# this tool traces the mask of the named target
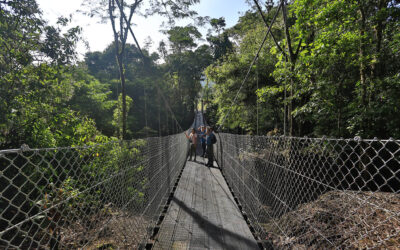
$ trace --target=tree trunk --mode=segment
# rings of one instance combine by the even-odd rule
[[[293,52],[290,33],[289,31],[289,27],[287,21],[287,16],[286,3],[284,3],[282,7],[283,19],[284,22],[285,36],[288,50],[290,63],[290,101],[288,107],[288,112],[289,132],[289,136],[293,136],[293,122],[294,124],[292,112],[293,110],[293,102],[294,84],[295,80],[294,77],[295,63],[296,65],[297,55],[301,44],[301,40],[296,51],[297,52]]]
[[[126,97],[126,96],[125,77],[123,63],[122,59],[122,55],[118,55],[117,57],[118,59],[118,63],[119,67],[121,84],[122,94],[122,138],[123,140],[126,139],[126,122],[127,116]]]
[[[123,59],[124,45],[122,42],[120,51],[120,44],[119,40],[118,33],[115,26],[115,18],[114,14],[115,4],[114,0],[109,0],[109,15],[111,22],[114,35],[115,50],[118,67],[120,76],[122,93],[122,133],[121,138],[124,139],[126,138],[126,97],[125,82],[125,78],[123,64]],[[118,133],[119,135],[119,130]]]
[[[147,126],[148,128],[147,112],[147,96],[145,87],[145,85],[143,89],[144,99],[144,113],[145,121],[146,133],[146,137],[148,137],[148,133]]]
[[[339,79],[339,85],[336,92],[336,99],[338,102],[338,109],[337,122],[338,136],[342,136],[341,129],[342,111],[342,86],[343,84],[341,79]]]
[[[362,5],[360,2],[360,9],[359,9],[361,21],[360,19],[360,37],[361,35],[360,42],[359,50],[360,64],[359,70],[360,74],[360,81],[362,88],[362,104],[363,108],[366,108],[367,104],[367,92],[366,77],[367,79],[366,72],[366,67],[364,59],[366,50],[365,37],[364,38],[366,31],[366,24],[365,13]]]
[[[289,136],[292,136],[293,134],[293,114],[292,116],[293,108],[293,98],[294,80],[294,75],[293,77],[294,71],[294,65],[295,64],[291,63],[290,76],[290,87],[291,85],[290,91],[290,95],[289,112],[288,110],[289,118]]]
[[[143,0],[136,0],[135,3],[130,6],[130,12],[128,18],[125,15],[123,11],[124,1],[122,0],[109,0],[109,17],[111,22],[114,35],[115,50],[116,54],[121,83],[122,93],[122,139],[126,139],[126,134],[127,126],[126,122],[127,118],[126,95],[125,78],[125,71],[123,62],[125,53],[125,48],[128,32],[130,28],[130,24],[133,14],[135,10]],[[119,32],[117,31],[115,21],[114,11],[116,8],[116,3],[120,11],[119,20]],[[126,23],[126,27],[124,27],[124,19]]]
[[[381,69],[379,65],[380,57],[380,53],[383,36],[384,22],[384,18],[379,17],[376,24],[374,29],[375,35],[376,44],[373,62],[371,65],[371,78],[374,79],[380,76],[381,73]],[[388,5],[387,0],[380,0],[377,7],[377,14],[384,8]]]

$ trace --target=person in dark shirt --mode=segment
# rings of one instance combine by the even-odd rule
[[[207,127],[206,132],[206,138],[207,152],[208,162],[206,165],[206,166],[211,167],[213,167],[213,141],[216,140],[212,137],[216,137],[215,136],[213,132],[213,130],[211,127]]]
[[[199,134],[198,135],[200,139],[202,149],[202,153],[201,157],[203,157],[204,158],[206,154],[206,135],[205,126],[201,125],[203,126],[200,126],[199,130]]]

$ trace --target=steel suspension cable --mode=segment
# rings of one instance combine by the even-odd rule
[[[129,30],[133,38],[141,56],[143,60],[143,65],[146,58],[146,57],[143,53],[134,33],[132,29],[124,12],[123,7],[120,3],[119,0],[115,0],[120,10],[122,16],[127,24]],[[159,87],[159,86],[156,85],[156,87],[158,91],[161,95],[169,111],[171,112],[172,116],[179,127],[181,131],[184,131],[180,124],[177,120],[175,115],[170,106],[168,102],[161,91]]]
[[[252,68],[254,64],[257,60],[262,49],[266,41],[268,36],[271,31],[272,26],[275,21],[278,14],[283,4],[283,2],[282,0],[271,22],[271,24],[268,28],[268,30],[264,37],[262,42],[257,52],[250,65],[248,69],[245,77],[242,82],[240,87],[235,96],[235,97],[231,103],[230,107],[222,120],[221,124],[219,125],[218,130],[219,130],[224,123],[226,119],[229,115],[232,109],[232,106],[235,104],[240,92],[241,92],[242,89],[250,74]]]
[[[174,113],[171,108],[168,102],[158,86],[156,86],[158,90],[161,95],[161,96],[164,101],[164,102],[172,115],[172,116],[174,119],[176,123],[179,127],[181,131],[185,131],[184,130],[181,126],[179,122],[177,120]]]

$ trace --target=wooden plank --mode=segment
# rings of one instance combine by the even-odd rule
[[[207,203],[208,217],[211,223],[216,226],[209,226],[208,231],[210,235],[209,239],[209,243],[210,249],[224,249],[225,244],[225,240],[224,235],[222,231],[222,223],[216,195],[217,192],[215,182],[213,179],[212,173],[210,168],[208,168],[208,177],[211,181],[210,180],[210,185],[207,185],[207,191],[208,196]]]
[[[229,192],[225,192],[218,177],[214,169],[210,169],[212,176],[212,180],[216,191],[215,191],[220,217],[221,215],[222,226],[221,230],[223,231],[225,243],[225,248],[229,249],[233,249],[237,247],[237,249],[242,249],[240,242],[236,240],[233,233],[234,227],[232,224],[232,220],[238,219],[233,217],[237,215],[234,213],[235,209],[235,203],[228,200],[230,197],[228,196]]]
[[[179,212],[181,209],[179,205],[173,201],[172,201],[162,224],[158,235],[157,239],[153,248],[156,249],[170,249],[173,247],[174,241],[173,242],[174,233],[177,223],[179,220]],[[194,171],[194,168],[186,168],[183,172],[177,188],[174,195],[177,197],[181,198],[191,193],[187,191],[191,183],[191,179],[192,171]]]
[[[187,162],[186,168],[189,170],[184,171],[183,175],[188,179],[188,186],[184,189],[182,188],[182,192],[179,193],[172,202],[179,207],[179,215],[177,219],[174,231],[173,239],[172,240],[175,245],[181,245],[173,249],[188,249],[189,247],[192,236],[192,218],[185,207],[186,206],[190,206],[191,202],[192,204],[193,195],[192,195],[195,190],[195,186],[193,182],[193,178],[196,174],[196,168],[191,162]],[[181,189],[181,187],[178,186],[178,189]]]
[[[212,173],[215,178],[215,182],[219,187],[219,191],[215,193],[218,195],[217,199],[220,210],[221,219],[223,223],[224,236],[226,240],[226,245],[224,246],[230,249],[257,249],[258,245],[250,231],[233,197],[229,190],[227,185],[221,173],[218,169],[211,169]]]
[[[193,210],[191,212],[193,220],[193,232],[192,237],[190,243],[190,249],[200,248],[205,249],[206,247],[205,243],[206,239],[206,233],[204,228],[204,224],[205,220],[204,221],[203,206],[204,202],[203,201],[203,188],[204,172],[202,167],[198,163],[193,163],[196,168],[196,176],[193,177],[193,181],[195,184],[195,189],[193,193],[193,201],[191,209]]]
[[[162,224],[159,235],[163,239],[158,239],[154,249],[258,249],[258,246],[235,202],[219,169],[207,167],[201,163],[205,161],[200,157],[200,163],[188,162],[183,172],[182,177],[177,189],[166,219],[171,215],[171,219]]]

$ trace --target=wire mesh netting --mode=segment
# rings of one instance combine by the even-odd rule
[[[73,249],[78,248],[113,248],[134,249],[146,242],[168,196],[185,162],[189,144],[183,133],[171,136],[140,139],[132,141],[115,142],[93,146],[70,148],[36,149],[25,148],[0,151],[0,248],[12,249],[45,248]]]
[[[243,135],[219,134],[219,140],[215,149],[215,156],[229,185],[241,204],[244,212],[260,238],[268,246],[276,248],[310,248],[314,249],[337,248],[390,248],[394,249],[400,245],[400,141],[390,140],[379,140],[308,138],[250,136]]]

